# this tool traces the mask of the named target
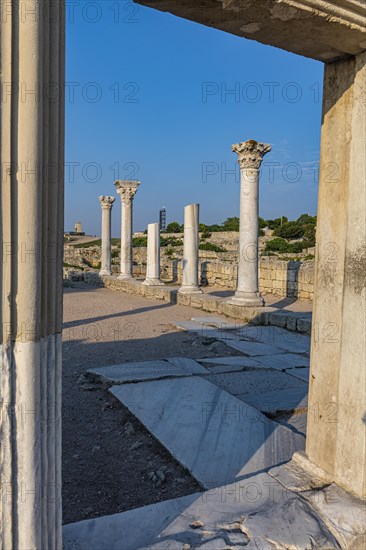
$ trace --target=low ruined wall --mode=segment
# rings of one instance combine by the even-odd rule
[[[261,292],[268,293],[283,297],[287,296],[311,300],[313,299],[314,283],[314,261],[305,262],[280,260],[275,257],[262,257],[259,264],[259,287]]]
[[[314,283],[314,261],[296,261],[282,260],[274,256],[266,257],[261,256],[259,263],[259,288],[262,293],[275,295],[281,297],[291,297],[312,300]],[[230,252],[220,253],[199,250],[199,279],[210,286],[221,287],[228,289],[235,289],[237,282],[237,254]],[[93,247],[85,249],[77,249],[72,251],[65,247],[65,261],[72,266],[95,268],[100,261],[100,249]],[[161,276],[163,280],[180,284],[182,280],[182,259],[173,259],[166,254],[162,247],[161,262]],[[135,277],[144,277],[146,273],[146,248],[133,248],[133,273]],[[113,273],[118,274],[119,260],[116,256],[113,260]],[[179,251],[175,251],[179,257]]]
[[[282,297],[288,296],[303,299],[313,300],[314,276],[314,262],[311,261],[307,262],[287,261],[281,260],[275,257],[261,257],[259,264],[259,288],[261,292]],[[221,287],[232,289],[236,289],[237,279],[237,264],[217,261],[204,260],[200,259],[200,263],[199,278],[210,286]],[[182,262],[178,260],[165,260],[162,266],[162,277],[175,282],[178,284],[182,281]]]

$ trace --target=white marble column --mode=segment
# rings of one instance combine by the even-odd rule
[[[199,238],[199,204],[192,204],[185,207],[184,212],[184,240],[183,263],[183,269],[182,284],[179,289],[179,293],[201,293],[202,291],[198,284]]]
[[[1,400],[0,433],[0,549],[62,550],[61,457],[61,366],[63,233],[64,101],[65,63],[64,2],[58,1],[59,13],[50,18],[52,1],[24,0],[20,2],[0,2],[0,84],[2,95],[0,106],[0,157],[1,161],[0,188],[0,236],[2,244],[0,267],[1,292],[0,391]]]
[[[121,206],[122,210],[121,215],[121,259],[119,279],[128,280],[132,278],[132,245],[133,223],[133,200],[136,193],[141,182],[137,181],[117,180],[115,184],[116,189],[121,199]]]
[[[102,211],[102,224],[101,247],[101,269],[99,273],[101,276],[106,275],[111,275],[111,212],[115,198],[111,196],[99,196],[99,200],[101,205]]]
[[[142,284],[150,286],[160,286],[165,284],[160,281],[160,226],[158,223],[148,224],[147,256],[147,267],[146,278]]]
[[[251,140],[245,142],[233,145],[232,150],[238,154],[241,174],[240,195],[240,227],[237,289],[234,296],[228,299],[228,303],[246,306],[264,306],[264,301],[259,291],[258,282],[258,245],[259,187],[259,171],[264,155],[271,150],[271,146]]]

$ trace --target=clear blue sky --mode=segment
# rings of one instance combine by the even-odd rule
[[[286,214],[291,220],[304,213],[316,214],[323,68],[321,63],[266,46],[125,1],[79,1],[67,12],[66,181],[66,230],[71,229],[75,221],[80,220],[88,234],[99,234],[101,217],[98,195],[108,194],[117,196],[112,218],[112,234],[118,237],[120,224],[120,204],[113,185],[115,179],[140,179],[142,183],[134,201],[134,230],[143,230],[148,223],[157,221],[160,207],[166,206],[168,221],[183,221],[183,206],[195,202],[200,203],[202,223],[220,223],[228,217],[239,215],[239,173],[235,155],[231,150],[232,143],[254,139],[272,144],[272,152],[265,157],[260,181],[260,215],[271,219]]]

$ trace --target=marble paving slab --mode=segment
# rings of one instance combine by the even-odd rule
[[[208,374],[207,369],[202,366],[195,360],[190,358],[184,357],[173,357],[165,359],[171,364],[179,369],[183,372],[188,374]]]
[[[309,382],[310,373],[310,369],[308,368],[293,368],[289,369],[286,369],[286,373],[287,373],[295,377],[305,381]]]
[[[277,355],[261,356],[256,356],[254,360],[268,367],[280,370],[284,370],[292,368],[301,367],[309,367],[310,363],[310,359],[301,355],[289,353],[282,353]]]
[[[276,419],[276,421],[305,436],[307,429],[307,413],[302,413],[298,414],[292,414],[283,418]]]
[[[273,392],[252,394],[252,393],[240,395],[236,396],[264,413],[269,414],[274,416],[280,413],[285,412],[306,411],[308,402],[307,397],[307,385],[303,384],[301,386],[280,390]]]
[[[235,366],[255,366],[258,364],[257,359],[253,359],[243,356],[229,356],[225,357],[216,357],[199,359],[199,363],[207,363],[220,365]]]
[[[149,361],[116,365],[91,369],[87,371],[87,375],[110,384],[119,384],[146,381],[169,377],[178,377],[191,376],[194,374],[207,374],[209,371],[197,363],[196,365],[189,362],[192,361],[187,359],[185,364],[175,365],[167,361]]]
[[[208,331],[213,331],[217,329],[217,327],[206,326],[202,324],[195,321],[181,321],[173,324],[178,328],[182,330],[196,332],[200,333],[204,333]]]
[[[309,352],[310,348],[310,337],[300,333],[273,326],[246,326],[237,331],[241,338],[248,339],[258,342],[262,342],[268,344],[272,344],[279,348],[289,352],[300,353]]]
[[[266,418],[262,413],[203,378],[190,378],[168,379],[142,383],[115,386],[110,389],[111,393],[125,405],[168,450],[205,488],[210,488],[231,482],[289,460],[294,452],[304,447],[304,438],[285,427]]]
[[[238,329],[246,325],[242,323],[230,323],[227,319],[218,317],[210,316],[205,316],[201,317],[192,317],[192,321],[200,323],[209,326],[226,330],[233,330]]]
[[[235,340],[225,340],[225,343],[229,346],[249,356],[257,356],[266,355],[277,354],[281,353],[281,349],[272,345],[251,341],[238,340],[234,339]]]
[[[317,491],[309,491],[309,498],[304,499],[295,492],[286,489],[274,478],[264,472],[244,480],[208,491],[165,501],[117,514],[63,526],[64,550],[224,550],[228,549],[263,550],[280,549],[303,550],[307,549],[328,550],[338,550],[342,548],[351,548],[361,550],[362,546],[354,546],[354,542],[364,527],[362,523],[363,503],[349,497],[344,491],[340,491],[337,504],[324,498],[320,507],[316,501]]]
[[[217,385],[226,391],[244,400],[244,395],[275,393],[284,390],[291,390],[295,388],[301,387],[306,394],[307,386],[301,381],[283,372],[269,369],[264,372],[261,370],[253,370],[241,372],[218,374],[211,374],[206,377],[207,380]]]

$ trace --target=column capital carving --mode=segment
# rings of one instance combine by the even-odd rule
[[[115,197],[111,196],[106,196],[102,195],[104,196],[99,196],[98,198],[100,202],[102,209],[111,209],[115,201]]]
[[[120,196],[121,202],[127,204],[131,204],[141,182],[136,180],[129,181],[127,180],[116,180],[115,185],[117,192]]]
[[[232,145],[232,151],[238,154],[238,160],[241,169],[255,169],[259,170],[264,156],[271,151],[272,147],[268,144],[258,142],[254,140],[247,140],[247,141]]]

